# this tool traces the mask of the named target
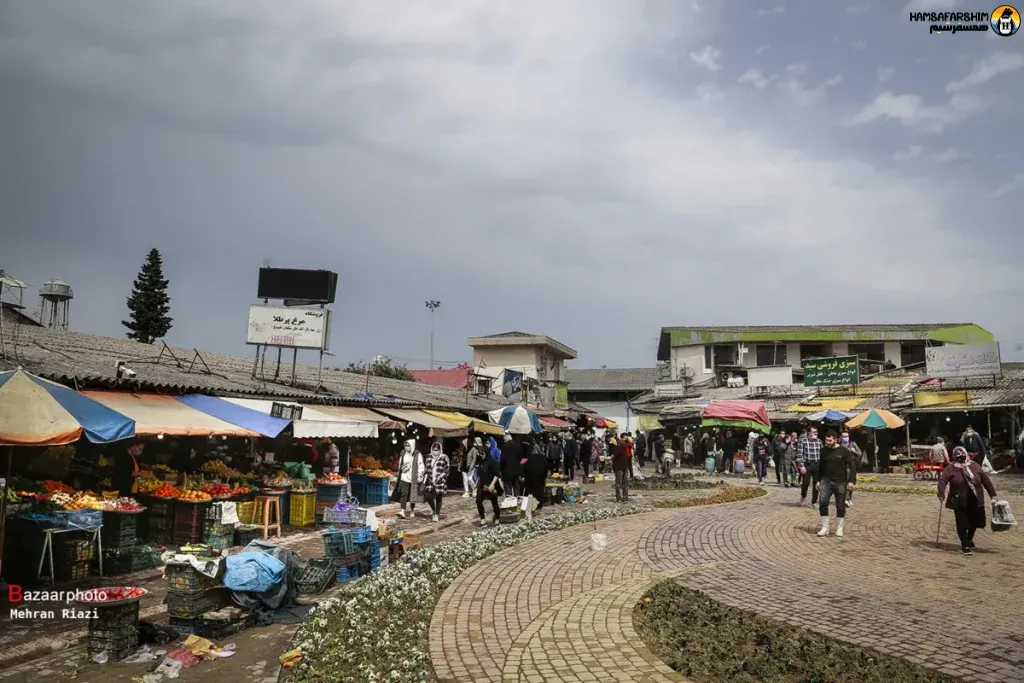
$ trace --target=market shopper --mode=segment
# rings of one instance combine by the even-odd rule
[[[635,441],[635,452],[638,465],[641,470],[644,468],[647,455],[647,435],[643,432],[638,430]]]
[[[481,454],[477,468],[477,484],[476,503],[480,526],[486,526],[487,522],[485,518],[484,501],[489,499],[493,512],[493,521],[495,525],[500,524],[500,508],[498,500],[498,493],[501,486],[500,482],[501,474],[499,463],[500,454],[493,438],[488,439],[494,446],[489,452]]]
[[[549,474],[559,473],[562,469],[563,448],[561,440],[557,436],[552,434],[547,436],[547,442],[546,451],[548,468]]]
[[[468,498],[472,496],[476,483],[477,468],[483,447],[482,439],[475,436],[471,448],[465,456],[462,463],[462,472],[464,492],[462,496]]]
[[[620,441],[613,446],[612,461],[612,467],[614,475],[615,497],[617,502],[628,502],[628,483],[629,461],[626,447],[624,442]]]
[[[437,522],[440,518],[443,496],[447,489],[448,478],[450,471],[450,459],[443,451],[440,443],[436,442],[431,447],[429,470],[424,482],[425,496],[432,513],[432,521]]]
[[[972,460],[981,463],[986,454],[986,450],[984,441],[980,434],[978,434],[972,426],[968,425],[961,438],[961,445],[965,448]]]
[[[975,547],[974,539],[976,530],[985,527],[986,521],[984,502],[984,495],[987,491],[993,502],[997,502],[997,494],[990,477],[978,463],[970,459],[966,448],[957,446],[953,452],[953,462],[944,469],[939,478],[937,492],[940,501],[944,502],[946,508],[953,510],[962,554],[971,556]]]
[[[818,437],[817,427],[809,427],[804,435],[799,438],[796,457],[796,462],[801,478],[801,498],[799,503],[803,506],[812,507],[818,502],[819,488],[819,463],[821,455],[822,444]],[[806,501],[808,488],[812,481],[814,485],[810,505]]]
[[[504,441],[500,449],[500,474],[503,486],[504,496],[517,496],[521,494],[521,486],[519,482],[522,475],[522,468],[521,461],[529,453],[522,451],[524,447],[529,448],[530,444],[520,444],[513,440],[510,434],[506,433],[504,437]],[[495,443],[492,436],[491,443]]]
[[[847,449],[854,455],[856,466],[859,466],[863,457],[863,453],[857,443],[851,439],[851,435],[847,429],[843,429],[840,435],[840,444]],[[853,505],[852,499],[853,495],[853,490],[848,487],[846,494],[846,502],[848,508]]]
[[[417,451],[415,439],[410,439],[404,442],[404,449],[399,460],[399,480],[394,492],[392,500],[401,504],[401,516],[407,519],[415,514],[415,504],[424,501],[422,487],[427,475],[422,454]]]
[[[670,466],[665,463],[665,459],[666,447],[664,433],[658,432],[654,438],[652,452],[656,467],[658,472],[662,472],[666,475],[670,475]]]
[[[545,495],[545,488],[548,472],[548,463],[540,448],[530,449],[523,469],[525,482],[525,493],[538,501],[535,510],[540,510],[543,505]]]
[[[631,482],[634,478],[633,462],[634,456],[634,446],[631,435],[628,431],[622,435],[621,440],[623,441],[628,461],[628,476]]]
[[[721,444],[721,449],[723,454],[720,469],[720,473],[733,472],[735,456],[738,449],[737,443],[737,439],[730,429],[725,432],[724,438]]]
[[[580,445],[575,432],[567,433],[563,450],[563,473],[569,481],[574,478],[576,465],[579,458],[580,450]]]
[[[936,443],[931,447],[929,455],[931,463],[946,466],[951,462],[949,453],[945,441],[944,437],[940,436],[936,438]]]
[[[760,434],[753,443],[751,449],[750,454],[758,479],[758,484],[764,487],[769,461],[772,457],[772,447],[767,435]]]
[[[593,450],[593,441],[592,436],[589,432],[584,434],[580,444],[579,465],[583,470],[585,479],[590,477],[590,467]]]
[[[844,534],[846,507],[846,490],[856,485],[857,475],[857,460],[853,453],[839,442],[838,435],[834,430],[830,430],[825,437],[825,446],[821,449],[817,469],[819,481],[815,483],[815,490],[820,491],[819,510],[822,526],[817,536],[828,536],[830,532],[829,523],[829,503],[834,494],[837,510],[836,535],[841,538]]]
[[[694,434],[692,431],[687,433],[687,434],[683,441],[683,457],[686,462],[690,464],[694,464],[695,444]]]
[[[787,448],[788,437],[784,430],[776,434],[772,442],[772,451],[776,466],[775,468],[777,483],[783,485],[783,464],[782,460]]]
[[[797,432],[793,432],[785,439],[785,446],[781,456],[777,456],[782,461],[778,463],[783,474],[783,483],[785,487],[797,486],[796,456],[798,439]]]

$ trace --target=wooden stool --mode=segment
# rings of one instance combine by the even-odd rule
[[[276,495],[258,495],[256,498],[256,508],[261,511],[261,517],[256,527],[261,530],[263,539],[266,540],[270,535],[271,528],[275,531],[274,536],[281,537],[280,496]],[[276,522],[270,523],[272,509],[274,514],[273,518]]]

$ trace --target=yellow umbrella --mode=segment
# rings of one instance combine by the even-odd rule
[[[905,426],[905,421],[891,412],[883,409],[870,409],[855,416],[846,423],[846,428],[855,428],[862,427],[873,430],[890,429],[897,429]]]

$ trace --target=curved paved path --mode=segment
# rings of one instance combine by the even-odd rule
[[[549,534],[493,556],[464,572],[441,597],[433,615],[431,657],[441,682],[541,683],[551,681],[634,681],[649,683],[686,680],[662,664],[644,647],[632,628],[632,607],[650,585],[670,577],[730,604],[943,670],[966,680],[999,683],[1024,681],[1024,623],[1019,574],[1024,551],[1024,535],[1018,530],[1000,534],[978,533],[979,552],[972,558],[960,557],[951,513],[944,511],[940,548],[935,547],[939,505],[933,496],[859,493],[849,513],[846,537],[819,539],[817,511],[796,507],[792,491],[772,488],[768,497],[740,503],[656,512],[597,523],[596,528],[610,538],[607,551],[591,552],[588,540],[596,525],[586,525]],[[975,645],[950,655],[942,650],[951,624]],[[1005,496],[1017,510],[1024,510],[1024,498]]]

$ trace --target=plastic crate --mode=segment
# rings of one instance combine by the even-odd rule
[[[389,495],[385,490],[383,493],[367,491],[362,500],[363,504],[370,506],[377,506],[389,504]]]
[[[167,594],[167,611],[169,616],[189,619],[198,617],[206,612],[220,608],[227,602],[227,594],[223,588],[212,588],[212,589],[182,592],[169,590]]]
[[[54,556],[55,562],[66,563],[71,563],[91,561],[95,558],[95,545],[91,537],[83,535],[72,536],[73,533],[55,535]]]
[[[357,526],[359,527],[354,527],[348,530],[352,538],[353,543],[360,544],[369,542],[375,538],[369,526]]]
[[[201,618],[195,621],[195,634],[211,640],[220,640],[255,626],[256,622],[256,616],[254,612],[248,612],[238,619],[231,621]]]
[[[175,527],[184,526],[198,526],[205,520],[207,512],[210,506],[210,502],[191,502],[179,500],[175,502],[174,511]]]
[[[279,506],[281,518],[280,522],[284,525],[290,524],[290,498],[291,492],[287,489],[279,498]]]
[[[105,549],[103,556],[104,575],[120,575],[153,568],[152,558],[147,554],[135,553],[134,548],[122,549]]]
[[[198,620],[174,617],[169,617],[169,625],[180,635],[198,635],[197,632]]]
[[[234,546],[244,547],[254,540],[261,538],[261,532],[258,526],[252,525],[240,525],[234,529]]]
[[[368,477],[366,481],[366,491],[368,495],[373,494],[387,496],[389,492],[390,477],[376,477],[372,478]]]
[[[342,566],[344,567],[338,567],[336,571],[336,579],[337,583],[346,583],[354,580],[359,577],[358,568],[356,567]]]
[[[204,537],[215,536],[222,536],[233,532],[234,528],[234,525],[227,525],[208,520],[204,524]]]
[[[255,501],[249,501],[247,502],[241,502],[236,504],[236,513],[240,522],[244,524],[251,524],[255,522],[255,509],[256,505]]]
[[[361,560],[363,556],[362,552],[357,550],[357,551],[349,554],[328,558],[332,561],[335,568],[345,566],[357,566]]]
[[[200,573],[188,564],[167,564],[165,570],[169,591],[184,592],[202,591],[220,585],[220,581]]]
[[[95,617],[89,619],[89,628],[99,630],[115,630],[130,626],[137,626],[139,620],[140,602],[136,601],[128,604],[107,607],[97,606],[95,610]]]
[[[127,549],[135,545],[137,537],[137,525],[136,521],[137,515],[131,515],[112,512],[103,512],[103,526],[100,532],[104,549]]]
[[[367,511],[359,508],[349,508],[338,510],[332,508],[324,511],[323,516],[323,520],[328,523],[345,524],[364,526],[366,523]]]
[[[336,577],[337,572],[332,558],[314,558],[309,560],[305,568],[300,571],[295,580],[296,588],[299,594],[310,595],[322,593]]]
[[[313,525],[316,520],[315,508],[316,504],[315,492],[303,493],[291,492],[288,505],[290,525],[301,527]]]
[[[234,543],[235,534],[233,528],[231,531],[225,534],[217,536],[209,536],[204,539],[204,543],[213,549],[221,550],[225,550],[232,547]]]
[[[324,555],[331,557],[338,557],[355,552],[354,541],[351,533],[346,530],[330,530],[323,533]]]
[[[138,627],[137,622],[129,625],[113,629],[102,629],[90,628],[88,633],[87,650],[90,659],[104,652],[109,661],[118,661],[131,655],[138,647]]]
[[[90,572],[90,561],[82,562],[67,562],[55,565],[56,579],[60,581],[74,581],[84,579],[88,577]]]
[[[220,523],[223,517],[223,505],[219,502],[214,502],[209,504],[205,514],[205,517],[208,522]]]
[[[146,502],[147,509],[146,512],[151,520],[158,517],[173,517],[174,513],[174,501],[164,500],[150,497]]]
[[[173,517],[157,517],[148,519],[148,526],[150,534],[162,531],[170,531],[173,529],[174,523]]]

